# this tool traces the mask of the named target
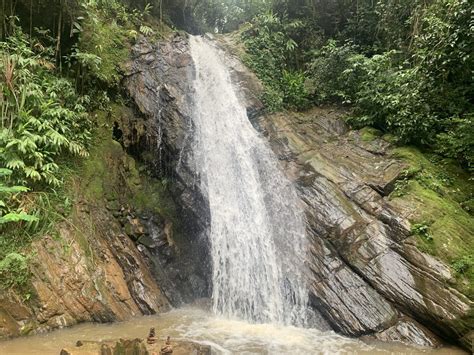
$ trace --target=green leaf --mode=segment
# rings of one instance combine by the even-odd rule
[[[14,169],[12,170],[23,168],[25,167],[25,163],[22,160],[18,159],[12,159],[14,160],[7,161],[5,165],[10,169]]]
[[[26,192],[30,190],[27,187],[23,186],[13,186],[9,187],[1,185],[0,186],[0,193],[9,193]]]
[[[0,218],[0,224],[23,221],[29,222],[33,222],[38,221],[38,218],[34,216],[28,214],[24,212],[19,212],[21,213],[9,213],[1,217]]]
[[[12,174],[12,170],[4,168],[0,168],[0,177],[3,176],[8,176]]]

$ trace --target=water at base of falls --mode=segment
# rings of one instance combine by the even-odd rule
[[[276,157],[248,120],[245,107],[240,101],[221,52],[206,38],[192,36],[190,40],[191,54],[194,61],[195,71],[193,99],[194,113],[192,118],[194,125],[192,162],[204,193],[209,201],[210,217],[210,227],[209,236],[212,260],[213,311],[217,314],[240,318],[251,322],[285,324],[304,326],[307,322],[307,288],[305,280],[305,254],[308,249],[305,234],[304,213],[300,207],[295,189],[279,169]]]
[[[320,355],[324,354],[333,355],[338,354],[367,355],[390,354],[459,355],[466,354],[461,350],[453,348],[429,349],[408,347],[400,344],[375,343],[367,344],[355,339],[349,339],[338,335],[332,332],[323,332],[313,329],[306,329],[287,326],[264,324],[253,324],[212,315],[203,309],[192,307],[186,307],[156,316],[139,317],[128,321],[109,324],[83,324],[41,335],[31,336],[0,342],[0,354],[17,355],[47,355],[58,354],[63,347],[75,351],[74,345],[79,340],[90,340],[94,341],[111,340],[116,340],[120,338],[145,338],[150,328],[155,326],[158,339],[163,342],[167,335],[171,336],[172,342],[180,340],[194,341],[202,344],[211,345],[214,354],[246,354],[277,354]]]

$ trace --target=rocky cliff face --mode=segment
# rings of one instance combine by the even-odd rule
[[[352,335],[374,334],[378,338],[384,340],[400,340],[423,345],[438,345],[435,333],[447,339],[462,341],[471,329],[470,316],[472,301],[451,286],[450,281],[453,277],[448,266],[417,248],[411,235],[410,208],[392,202],[387,196],[406,167],[403,163],[392,156],[390,145],[379,138],[367,143],[362,139],[360,132],[348,131],[342,119],[345,113],[326,109],[316,109],[303,115],[294,114],[276,115],[259,119],[260,126],[267,135],[275,151],[298,187],[302,200],[306,207],[308,232],[313,242],[311,267],[313,272],[312,297],[314,306],[320,309],[334,328],[345,334]]]
[[[196,298],[209,296],[210,267],[206,232],[209,221],[208,205],[196,183],[196,178],[191,167],[190,146],[192,140],[193,124],[190,118],[192,107],[192,81],[194,70],[186,36],[175,33],[171,39],[152,45],[142,38],[132,49],[132,60],[128,65],[124,84],[138,114],[146,121],[148,134],[157,145],[147,145],[153,160],[158,162],[157,174],[172,181],[171,188],[174,199],[179,208],[178,214],[183,231],[183,238],[176,241],[182,251],[180,257],[194,267],[194,271],[183,275],[178,271],[171,281],[180,292],[176,297],[177,302],[184,295],[184,300],[188,302]]]
[[[247,104],[249,115],[256,128],[265,134],[288,175],[297,185],[307,213],[307,230],[312,242],[312,303],[338,332],[352,336],[373,335],[382,340],[397,340],[419,345],[434,346],[440,344],[439,336],[452,341],[469,343],[471,300],[451,286],[453,277],[449,267],[437,259],[419,250],[411,235],[412,206],[391,201],[388,196],[407,165],[394,158],[390,144],[380,139],[365,141],[359,132],[350,132],[342,120],[344,112],[328,109],[317,109],[304,114],[281,114],[257,118],[263,106],[258,99],[261,86],[253,75],[237,59],[234,44],[227,38],[220,38],[220,43],[236,84],[241,88],[241,97]],[[157,124],[162,145],[169,162],[168,168],[177,183],[175,197],[194,228],[194,242],[204,259],[208,257],[206,251],[205,230],[208,213],[205,201],[197,188],[186,162],[193,128],[189,117],[191,108],[190,99],[193,70],[186,37],[177,34],[172,40],[153,46],[143,41],[134,48],[134,60],[129,69],[127,88],[141,113]]]
[[[133,196],[144,188],[133,159],[125,153],[120,144],[112,139],[112,130],[107,128],[109,119],[104,116],[102,121],[104,134],[100,138],[93,149],[91,157],[80,170],[79,175],[72,178],[68,185],[74,205],[71,212],[61,211],[64,215],[60,217],[55,229],[31,244],[31,283],[26,290],[0,292],[0,338],[42,332],[87,321],[106,322],[128,319],[133,316],[155,313],[169,309],[169,299],[155,281],[145,257],[141,254],[138,240],[152,233],[151,227],[147,227],[133,204]]]

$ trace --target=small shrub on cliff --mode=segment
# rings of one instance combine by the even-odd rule
[[[25,287],[29,280],[28,259],[25,255],[13,252],[8,254],[2,259],[0,261],[0,287],[6,289],[12,288],[13,287],[21,289]]]
[[[462,163],[467,170],[474,171],[474,113],[471,113],[463,118],[454,118],[450,120],[448,124],[449,128],[446,132],[441,133],[437,136],[436,151],[448,157],[453,158]]]
[[[21,208],[15,208],[16,202],[19,201],[16,195],[28,191],[28,188],[24,186],[9,186],[5,185],[2,181],[11,175],[12,171],[8,169],[0,168],[0,231],[4,231],[4,225],[14,222],[33,222],[38,221],[36,217],[28,214]]]
[[[423,223],[413,224],[411,231],[413,234],[418,236],[429,242],[433,240],[433,238],[430,233],[429,231],[429,227],[427,224]]]
[[[473,268],[474,264],[474,256],[472,255],[467,255],[457,260],[452,263],[452,266],[455,271],[460,274],[466,274],[469,270]]]
[[[0,265],[0,288],[23,287],[27,283],[29,274],[28,270],[27,257],[20,253],[16,252],[28,239],[23,237],[19,240],[19,244],[16,243],[17,239],[13,236],[16,230],[24,224],[30,224],[36,222],[38,218],[27,213],[21,205],[19,195],[29,190],[23,186],[9,186],[4,181],[8,179],[11,174],[11,170],[0,168]]]
[[[300,71],[288,71],[284,70],[283,72],[282,81],[283,99],[286,107],[297,110],[306,108],[309,106],[308,93],[305,84],[306,79],[304,73]]]

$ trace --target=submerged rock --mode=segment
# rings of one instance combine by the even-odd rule
[[[428,330],[424,327],[410,319],[405,320],[401,318],[395,325],[381,332],[375,334],[376,338],[383,341],[398,341],[410,345],[415,344],[426,347],[437,347],[441,345],[438,339]]]
[[[66,348],[61,350],[60,355],[89,355],[93,354],[102,355],[149,355],[168,354],[165,352],[161,351],[161,344],[146,344],[144,339],[137,338],[135,339],[124,339],[105,341],[78,341],[75,348]],[[191,354],[196,355],[211,355],[211,347],[207,345],[203,345],[188,341],[180,340],[171,342],[172,348],[172,354],[177,355],[187,355]]]

